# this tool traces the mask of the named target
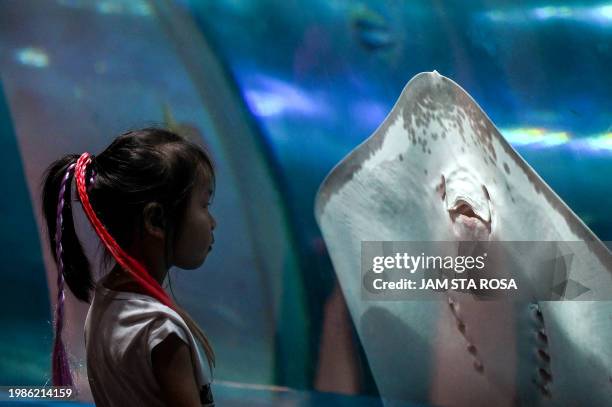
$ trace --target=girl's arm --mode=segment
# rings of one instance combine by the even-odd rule
[[[151,356],[152,360],[154,374],[160,386],[165,403],[169,406],[186,407],[192,407],[201,406],[197,384],[195,378],[191,356],[188,345],[173,333],[153,348]]]

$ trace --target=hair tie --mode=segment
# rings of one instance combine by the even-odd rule
[[[91,170],[90,178],[88,179],[87,192],[91,192],[90,191],[92,188],[96,178],[97,173],[96,172],[95,168],[92,167]],[[94,156],[90,156],[92,157],[92,164],[93,162]]]

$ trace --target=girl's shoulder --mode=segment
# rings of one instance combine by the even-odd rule
[[[105,314],[112,315],[113,321],[121,321],[123,325],[139,324],[140,325],[147,320],[154,321],[163,321],[168,320],[188,331],[186,323],[176,311],[160,302],[156,299],[146,294],[129,291],[121,291],[110,289],[101,284],[97,284],[94,293],[91,308],[97,308],[102,309]]]
[[[96,286],[86,323],[90,331],[107,332],[114,337],[113,342],[129,344],[137,341],[146,347],[145,352],[150,355],[153,348],[173,333],[189,346],[195,359],[195,363],[203,374],[198,378],[205,383],[212,381],[212,370],[208,363],[204,363],[205,359],[197,342],[184,320],[177,312],[154,298],[145,294],[127,291],[118,291],[112,290],[98,283]]]

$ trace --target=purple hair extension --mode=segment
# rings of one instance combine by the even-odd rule
[[[61,182],[58,200],[55,241],[56,243],[56,255],[58,271],[57,284],[58,288],[56,312],[55,313],[55,335],[52,359],[52,381],[54,386],[68,386],[72,387],[74,383],[71,372],[65,347],[62,338],[62,334],[64,315],[64,304],[65,300],[62,253],[63,251],[61,242],[62,236],[63,216],[63,212],[65,201],[66,185],[70,194],[70,186],[69,182],[71,173],[77,163],[73,163],[68,168]]]

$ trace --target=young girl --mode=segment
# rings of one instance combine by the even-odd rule
[[[90,290],[95,289],[85,324],[87,370],[92,393],[97,406],[213,406],[210,384],[214,362],[214,353],[205,335],[193,320],[171,300],[161,287],[169,268],[195,269],[203,263],[214,242],[212,231],[217,224],[208,209],[215,184],[215,176],[210,158],[199,146],[167,130],[147,128],[120,135],[99,155],[68,155],[52,163],[45,174],[43,192],[43,209],[48,228],[50,245],[58,267],[58,294],[52,367],[54,385],[73,386],[61,335],[63,323],[64,280],[78,300],[90,302]],[[71,181],[74,177],[77,196],[91,224],[105,247],[105,265],[114,258],[114,268],[97,283],[93,282],[88,261],[75,232],[71,206]]]

